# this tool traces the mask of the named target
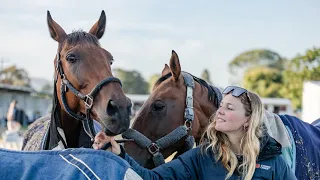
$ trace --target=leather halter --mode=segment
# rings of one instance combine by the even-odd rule
[[[62,104],[65,110],[68,114],[69,115],[75,119],[82,121],[83,127],[86,133],[91,139],[93,141],[96,134],[96,133],[93,126],[93,119],[91,119],[90,115],[94,100],[95,97],[102,88],[104,86],[112,82],[116,82],[120,84],[121,88],[122,87],[122,83],[121,82],[118,78],[114,77],[109,77],[103,80],[99,83],[92,89],[90,93],[86,94],[84,94],[79,91],[73,86],[64,73],[61,63],[60,54],[58,51],[56,61],[56,66],[55,70],[56,70],[55,84],[56,84],[58,77],[58,75],[60,75],[61,81],[61,94]],[[79,115],[71,110],[67,104],[66,95],[67,90],[70,89],[72,93],[80,99],[84,101],[85,107],[85,113],[86,111],[85,117],[80,115]]]
[[[190,74],[183,72],[182,73],[185,85],[187,89],[186,98],[186,106],[184,114],[184,124],[178,127],[174,130],[165,136],[153,142],[148,138],[139,132],[131,128],[122,134],[122,137],[129,139],[134,139],[135,143],[141,147],[148,149],[149,153],[152,154],[154,164],[156,167],[160,165],[165,163],[164,158],[160,150],[168,147],[174,144],[180,140],[180,139],[185,138],[185,142],[183,150],[184,152],[189,150],[193,148],[195,140],[192,134],[192,123],[194,119],[193,98],[193,90],[195,87],[194,79]],[[215,93],[218,105],[220,104],[221,99],[221,95],[220,91],[216,88],[212,87]]]

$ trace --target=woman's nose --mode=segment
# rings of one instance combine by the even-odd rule
[[[218,110],[218,114],[219,114],[223,115],[224,113],[224,111],[222,107],[221,106]]]

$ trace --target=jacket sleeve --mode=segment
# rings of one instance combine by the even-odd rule
[[[193,151],[191,150],[187,152],[180,156],[176,159],[150,170],[141,166],[133,159],[127,154],[125,154],[124,158],[131,166],[133,170],[137,172],[142,178],[147,180],[170,179],[181,179],[185,180],[192,179],[198,179],[197,176],[197,166],[198,168],[197,161],[197,154]]]

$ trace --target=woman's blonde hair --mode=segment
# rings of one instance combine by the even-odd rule
[[[215,129],[216,122],[216,118],[215,114],[210,118],[212,121],[207,128],[205,135],[208,139],[210,143],[207,149],[212,148],[215,155],[215,158],[217,161],[221,159],[222,164],[228,171],[226,179],[230,178],[236,169],[239,171],[244,178],[246,180],[252,179],[256,166],[256,161],[260,151],[260,144],[259,139],[263,136],[264,132],[263,123],[263,106],[260,97],[256,94],[248,91],[238,97],[241,101],[244,106],[245,112],[245,116],[248,117],[248,127],[244,129],[246,132],[242,138],[240,144],[243,157],[243,162],[240,164],[238,164],[238,160],[234,152],[230,148],[231,144],[226,134],[220,132]]]

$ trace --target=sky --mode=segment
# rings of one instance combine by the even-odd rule
[[[107,23],[106,31],[100,42],[102,47],[111,52],[115,60],[112,68],[122,68],[128,70],[138,70],[147,81],[152,74],[161,73],[165,63],[169,63],[172,49],[176,51],[179,57],[182,70],[200,76],[205,67],[209,70],[211,79],[214,85],[222,87],[229,85],[228,63],[239,54],[247,50],[264,48],[274,51],[287,58],[291,58],[315,46],[319,46],[320,40],[319,34],[320,30],[320,1],[316,0],[311,1],[283,0],[256,1],[252,0],[232,1],[219,1],[209,0],[205,1],[177,0],[173,1],[165,0],[158,1],[144,0],[127,1],[121,0],[94,0],[90,1],[72,0],[65,1],[61,0],[1,0],[0,13],[0,58],[4,59],[4,67],[15,64],[20,68],[26,69],[31,77],[40,77],[49,80],[53,80],[53,61],[57,48],[57,43],[50,37],[46,21],[46,13],[48,9],[54,20],[63,27],[67,33],[81,29],[88,31],[98,19],[102,10],[106,11]]]

